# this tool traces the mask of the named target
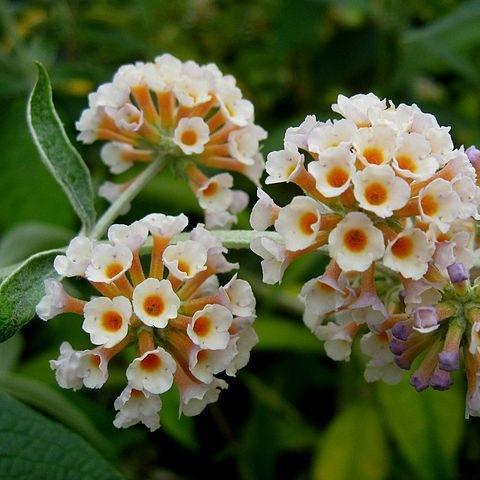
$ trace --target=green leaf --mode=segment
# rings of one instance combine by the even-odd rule
[[[10,338],[6,341],[0,344],[0,375],[7,373],[13,369],[17,363],[21,354],[24,344],[23,339],[19,333]]]
[[[402,455],[418,479],[451,479],[456,478],[456,461],[465,422],[463,418],[464,399],[460,388],[453,388],[445,392],[438,392],[430,389],[420,393],[416,392],[408,383],[408,378],[400,384],[393,386],[382,384],[378,385],[379,398],[383,409],[383,414],[386,424]]]
[[[65,480],[83,480],[87,479],[104,480],[118,480],[122,478],[118,472],[101,457],[92,447],[76,434],[71,432],[61,425],[45,418],[19,402],[6,395],[0,395],[0,433],[2,440],[0,447],[0,477],[4,480],[16,480],[24,478],[39,480],[50,480],[55,478]]]
[[[46,413],[63,424],[81,435],[98,449],[107,454],[111,454],[111,448],[107,439],[100,433],[87,415],[53,388],[37,380],[16,374],[0,375],[0,391],[8,394]]]
[[[320,442],[318,450],[314,460],[313,480],[380,480],[386,478],[388,473],[388,453],[386,441],[377,412],[367,403],[356,403],[348,407],[337,416],[330,424]]]
[[[4,341],[13,335],[32,319],[35,314],[35,307],[44,294],[43,280],[47,278],[58,278],[53,266],[54,257],[62,251],[56,250],[49,250],[51,251],[42,252],[32,256],[24,262],[6,278],[0,286],[0,342]]]
[[[73,232],[68,229],[53,225],[40,222],[26,222],[15,227],[7,232],[2,238],[0,242],[0,267],[11,265],[19,262],[38,252],[62,247],[68,243],[70,239],[74,236]]]
[[[27,118],[31,134],[42,160],[64,190],[81,221],[87,233],[92,229],[95,220],[94,195],[89,171],[80,155],[71,144],[53,105],[51,85],[46,70],[41,64],[37,63],[38,73],[38,80],[30,97],[27,109]]]

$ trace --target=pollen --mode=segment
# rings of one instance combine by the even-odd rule
[[[358,228],[354,228],[347,231],[344,235],[344,243],[347,248],[351,251],[357,253],[362,251],[366,248],[368,241],[367,237],[364,231]]]
[[[368,163],[371,164],[380,165],[384,163],[384,155],[381,149],[380,149],[376,147],[368,147],[363,151],[363,155]]]
[[[216,194],[218,190],[218,183],[214,181],[213,181],[209,183],[209,184],[202,192],[203,195],[207,197],[210,197]]]
[[[409,257],[412,253],[414,249],[414,245],[412,239],[406,236],[403,236],[396,240],[392,246],[391,250],[393,255],[401,259]]]
[[[439,206],[437,200],[431,195],[425,195],[421,200],[421,205],[423,213],[428,216],[432,216],[436,214],[439,210]]]
[[[180,139],[183,144],[186,145],[190,146],[195,144],[198,140],[198,136],[196,132],[195,131],[190,129],[191,130],[185,130],[181,135],[181,139]]]
[[[386,187],[381,183],[377,182],[373,182],[366,187],[364,192],[365,198],[369,204],[376,206],[381,205],[387,201],[388,197],[388,191]]]
[[[116,332],[122,327],[123,323],[123,318],[118,312],[114,311],[106,311],[102,316],[102,325],[105,330],[112,332]]]
[[[400,169],[407,170],[413,173],[417,172],[417,165],[412,158],[408,155],[400,155],[395,158]]]
[[[201,317],[197,318],[194,324],[193,329],[196,335],[200,337],[202,337],[206,336],[210,332],[211,326],[211,322],[209,318],[204,316],[199,316]]]
[[[349,179],[349,175],[347,171],[343,168],[339,167],[333,167],[329,172],[327,176],[327,182],[331,187],[338,188],[344,185]]]
[[[107,277],[111,279],[115,277],[123,271],[123,266],[119,263],[109,263],[105,268],[105,274]]]
[[[311,212],[306,212],[300,217],[299,222],[300,229],[305,235],[309,235],[313,233],[314,233],[313,225],[318,221],[318,217],[315,213]]]
[[[158,295],[150,295],[145,298],[143,305],[144,310],[146,311],[148,315],[153,316],[158,316],[162,314],[165,308],[164,302],[162,298]]]
[[[140,361],[140,366],[143,370],[150,371],[155,371],[161,366],[162,362],[159,356],[153,353],[150,353],[145,356],[145,358]]]

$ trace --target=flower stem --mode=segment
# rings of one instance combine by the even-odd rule
[[[142,189],[151,179],[165,167],[166,163],[166,157],[161,157],[156,159],[146,168],[138,176],[118,198],[104,213],[97,222],[89,236],[93,239],[98,239],[102,237],[109,227],[117,218],[125,205],[129,203]]]

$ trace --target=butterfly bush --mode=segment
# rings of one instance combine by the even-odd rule
[[[248,362],[251,348],[259,341],[252,327],[255,316],[255,299],[249,284],[235,275],[224,285],[220,287],[218,275],[228,273],[239,266],[226,260],[227,251],[218,239],[200,224],[193,229],[185,240],[172,242],[173,237],[183,231],[188,222],[185,215],[172,216],[152,214],[129,225],[113,224],[108,231],[108,241],[97,242],[81,235],[71,241],[64,255],[58,255],[53,264],[60,277],[81,277],[98,292],[87,301],[68,294],[61,280],[49,279],[45,281],[45,295],[35,309],[43,321],[68,312],[83,316],[83,328],[94,347],[88,350],[76,351],[67,341],[61,345],[59,358],[50,362],[59,386],[76,390],[82,387],[98,389],[108,380],[109,363],[122,352],[121,358],[128,361],[125,387],[113,404],[117,412],[114,425],[122,429],[141,422],[152,431],[160,426],[161,394],[167,392],[175,383],[180,395],[180,413],[191,416],[200,413],[208,404],[216,401],[221,391],[227,387],[227,382],[216,375],[223,373],[231,377]],[[148,272],[141,263],[140,250],[151,241],[152,247]]]
[[[282,240],[277,242],[271,235],[252,239],[251,249],[262,258],[263,280],[269,284],[280,283],[287,267],[299,257],[318,250],[328,253],[330,260],[323,274],[306,282],[301,289],[300,298],[305,307],[304,322],[318,338],[324,341],[327,355],[336,360],[349,360],[353,339],[359,335],[361,349],[369,358],[365,371],[366,381],[384,380],[389,383],[397,383],[418,358],[411,382],[419,391],[430,386],[439,389],[448,388],[463,350],[468,380],[468,412],[480,415],[480,369],[480,300],[478,287],[467,285],[469,272],[474,262],[474,219],[478,219],[480,192],[477,181],[480,152],[475,149],[454,148],[449,127],[441,126],[433,115],[423,112],[415,105],[396,105],[371,94],[348,97],[341,95],[331,109],[343,118],[321,122],[311,115],[300,125],[286,129],[283,150],[269,153],[266,163],[266,184],[291,183],[299,187],[299,193],[286,206],[278,206],[270,196],[261,189],[251,215],[251,226],[259,232],[273,227]]]
[[[96,92],[89,94],[89,106],[82,114],[76,125],[79,132],[78,139],[87,144],[100,140],[106,142],[101,149],[101,158],[112,174],[121,174],[136,164],[146,164],[160,157],[169,160],[174,170],[186,177],[191,188],[205,214],[206,228],[229,228],[236,220],[236,215],[248,205],[248,197],[245,192],[233,189],[233,176],[225,171],[239,172],[258,184],[264,169],[263,157],[259,152],[259,143],[266,138],[266,131],[254,123],[254,108],[252,103],[244,98],[233,76],[222,74],[216,65],[210,64],[201,66],[192,61],[183,62],[169,54],[163,54],[152,62],[123,65],[115,74],[112,81],[99,86]],[[120,184],[108,182],[101,186],[99,194],[111,202],[115,201],[134,179]],[[211,177],[205,173],[202,167],[220,171]]]

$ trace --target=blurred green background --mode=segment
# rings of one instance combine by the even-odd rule
[[[310,112],[322,119],[332,116],[328,107],[338,95],[372,91],[396,102],[415,103],[438,116],[441,125],[452,125],[456,145],[480,143],[480,1],[434,0],[331,0],[232,0],[28,1],[0,2],[1,29],[0,40],[0,267],[16,263],[33,252],[65,244],[79,226],[61,191],[42,165],[29,138],[25,121],[25,102],[35,78],[34,59],[43,62],[52,77],[55,104],[71,138],[75,136],[73,124],[86,104],[86,95],[124,63],[151,59],[162,52],[201,62],[216,62],[224,72],[235,75],[246,97],[255,102],[257,122],[270,132],[264,152],[280,148],[285,127],[298,123]],[[464,421],[464,384],[459,376],[452,391],[415,393],[409,386],[367,385],[363,380],[362,353],[355,351],[349,364],[336,364],[325,357],[320,343],[303,326],[296,294],[305,280],[320,273],[325,260],[314,256],[299,261],[289,270],[281,287],[262,286],[258,258],[247,252],[231,252],[241,263],[241,275],[253,282],[259,303],[257,326],[260,341],[247,368],[232,382],[217,404],[196,418],[177,421],[175,398],[165,399],[161,430],[151,435],[142,427],[118,432],[112,427],[113,400],[124,384],[122,365],[113,370],[108,385],[100,391],[66,392],[57,388],[47,360],[56,357],[60,342],[68,338],[77,349],[88,345],[77,318],[57,318],[45,325],[34,319],[21,335],[0,346],[0,391],[6,391],[83,435],[98,451],[116,465],[127,479],[277,479],[354,480],[479,478],[480,454],[479,420]],[[195,202],[185,183],[166,174],[153,180],[137,199],[125,222],[155,211],[189,214],[192,220],[201,219]],[[108,176],[98,157],[99,145],[79,148],[91,170],[96,186]],[[280,187],[267,189],[280,203],[291,197],[293,191]],[[254,187],[241,178],[236,180],[255,197]],[[244,215],[238,226],[248,229],[248,217]],[[106,206],[99,200],[98,211]]]

